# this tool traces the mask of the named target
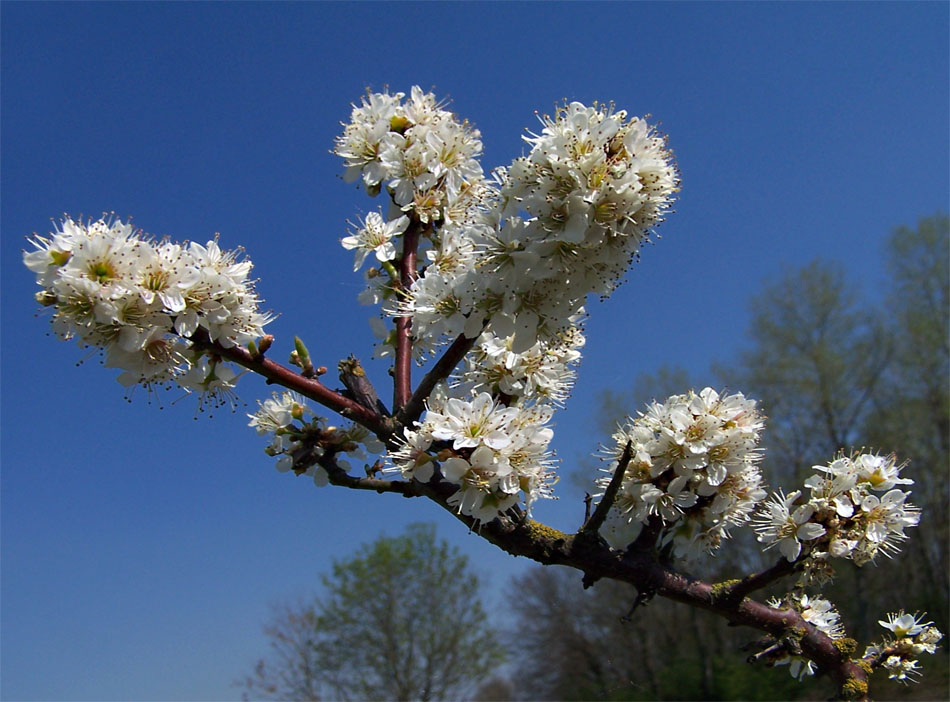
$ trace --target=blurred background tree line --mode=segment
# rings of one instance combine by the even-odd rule
[[[406,537],[424,554],[440,553],[424,571],[412,564],[394,576],[341,563],[324,582],[329,598],[280,611],[268,631],[277,654],[242,683],[253,699],[395,699],[648,700],[769,700],[824,699],[828,689],[822,681],[792,679],[788,672],[745,663],[742,647],[755,640],[755,632],[727,626],[713,615],[667,601],[640,607],[627,617],[636,594],[630,586],[602,581],[585,591],[577,574],[569,569],[536,567],[514,581],[516,624],[509,633],[491,630],[478,599],[478,581],[462,558],[436,542],[432,528],[418,527]],[[749,344],[735,363],[715,365],[703,379],[673,366],[639,376],[630,388],[604,391],[600,422],[605,442],[623,417],[652,400],[708,385],[738,390],[758,400],[768,418],[764,440],[767,478],[772,488],[796,489],[816,464],[828,462],[837,451],[863,447],[894,453],[911,464],[904,474],[914,479],[912,501],[923,509],[923,518],[897,557],[858,569],[849,560],[836,565],[837,579],[822,592],[839,608],[849,633],[862,645],[881,634],[877,621],[892,610],[925,611],[942,631],[948,632],[948,544],[950,449],[950,219],[941,213],[894,231],[886,244],[890,285],[870,303],[837,265],[818,260],[768,285],[752,300]],[[876,699],[950,700],[950,676],[946,640],[917,685],[903,686],[876,675],[873,688]],[[759,550],[750,529],[736,530],[736,543],[705,563],[699,576],[719,580],[771,565],[779,556]],[[415,558],[406,550],[399,559],[372,555],[383,539],[360,556],[388,570]],[[450,617],[427,616],[424,627],[392,617],[395,613],[437,612],[449,606]],[[363,627],[389,627],[385,636],[348,630],[361,618]],[[468,584],[464,592],[445,592],[448,581]],[[509,678],[492,677],[507,659]],[[284,678],[317,681],[303,686],[281,682]],[[589,486],[593,467],[576,480]],[[375,613],[362,618],[369,601]],[[346,641],[327,632],[345,631]],[[341,659],[340,651],[361,652]]]

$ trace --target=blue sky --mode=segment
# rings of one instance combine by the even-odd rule
[[[570,407],[556,416],[556,447],[567,468],[592,450],[597,393],[668,362],[686,366],[702,383],[711,360],[727,361],[743,344],[748,299],[766,281],[817,256],[837,261],[873,296],[884,281],[883,240],[893,227],[948,208],[948,5],[944,3],[803,3],[191,4],[3,2],[2,11],[2,215],[2,697],[8,700],[213,700],[238,697],[232,684],[266,651],[261,629],[272,604],[313,591],[317,575],[361,543],[425,519],[472,558],[503,618],[500,594],[511,576],[530,566],[494,550],[429,502],[324,489],[276,472],[242,410],[195,418],[195,401],[166,395],[160,406],[140,394],[127,404],[113,373],[75,347],[50,337],[46,318],[36,316],[33,278],[19,261],[25,235],[48,232],[50,217],[113,211],[153,234],[203,241],[220,231],[222,245],[246,247],[268,307],[282,315],[271,326],[282,358],[296,333],[306,339],[317,362],[332,367],[351,352],[368,360],[372,341],[350,254],[337,245],[347,222],[379,204],[341,181],[331,142],[366,86],[406,91],[415,83],[452,99],[452,108],[482,130],[487,169],[522,154],[521,135],[560,100],[607,101],[662,123],[683,174],[682,198],[624,285],[607,303],[592,303],[584,365]],[[584,513],[578,493],[564,480],[559,501],[539,505],[535,516],[562,529],[576,528]],[[238,386],[249,409],[269,391],[250,376]],[[374,364],[371,374],[382,387],[386,367]]]

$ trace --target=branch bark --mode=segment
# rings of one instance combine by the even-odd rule
[[[771,567],[758,573],[752,574],[734,583],[723,589],[721,598],[731,601],[738,601],[755,590],[759,590],[780,579],[795,572],[798,568],[794,562],[789,562],[786,558],[782,558]]]
[[[622,484],[632,453],[632,443],[628,440],[614,474],[593,514],[582,527],[579,533],[588,533],[595,534],[604,522]]]
[[[545,565],[564,565],[583,572],[585,581],[607,578],[631,584],[642,592],[648,592],[717,614],[732,624],[747,626],[766,633],[777,640],[785,636],[800,642],[802,652],[835,682],[841,700],[867,700],[868,673],[836,646],[833,640],[803,619],[800,613],[790,609],[778,610],[741,595],[745,591],[757,589],[787,574],[788,567],[778,564],[763,572],[750,576],[731,588],[723,588],[694,578],[658,561],[652,549],[633,547],[622,553],[612,549],[601,539],[591,539],[588,524],[575,534],[565,533],[533,520],[499,518],[484,524],[457,512],[447,501],[457,488],[445,482],[427,483],[405,483],[414,494],[426,496],[451,513],[478,535],[512,555],[526,557]]]
[[[270,383],[275,383],[294,391],[338,413],[342,416],[358,423],[370,430],[384,442],[388,442],[394,430],[391,420],[349,398],[326,387],[315,378],[307,378],[291,369],[262,356],[255,356],[242,347],[224,347],[218,343],[211,341],[204,330],[200,329],[189,338],[198,349],[229,360],[262,375]]]
[[[411,316],[396,317],[396,339],[394,373],[394,390],[393,408],[396,413],[409,401],[411,394],[412,339],[411,334]],[[414,220],[409,226],[403,236],[403,253],[399,263],[400,287],[404,292],[410,289],[417,276],[417,252],[420,235],[426,226]]]
[[[425,408],[425,402],[439,382],[446,379],[473,346],[477,338],[468,338],[463,335],[458,337],[445,351],[430,371],[424,377],[415,391],[404,405],[396,413],[397,422],[403,426],[409,426],[420,417]]]

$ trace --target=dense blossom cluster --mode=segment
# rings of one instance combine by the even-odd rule
[[[479,132],[443,108],[434,97],[414,87],[409,94],[370,93],[354,108],[334,151],[344,159],[346,181],[360,179],[371,195],[386,191],[394,202],[386,220],[381,213],[369,213],[341,243],[356,252],[356,269],[373,253],[380,266],[370,268],[361,302],[378,305],[390,317],[410,317],[414,355],[421,360],[461,335],[478,339],[447,392],[449,413],[487,411],[519,432],[508,447],[463,446],[468,453],[443,458],[442,478],[464,485],[458,509],[484,520],[512,507],[520,490],[527,506],[540,494],[547,494],[549,466],[546,449],[551,429],[541,428],[570,392],[584,339],[581,329],[588,294],[607,294],[619,283],[640,246],[668,210],[678,186],[678,174],[664,139],[643,121],[607,106],[568,104],[542,120],[542,133],[525,137],[532,150],[487,181],[476,159],[482,150]],[[406,436],[407,448],[394,461],[405,474],[418,476],[416,452],[450,439],[439,410],[430,402],[427,418]],[[421,254],[407,290],[397,269],[410,230],[418,239]],[[373,324],[385,355],[394,337],[378,319]]]
[[[423,222],[446,219],[466,196],[466,191],[483,176],[477,158],[482,149],[478,131],[458,121],[452,113],[443,109],[434,95],[413,86],[409,99],[403,103],[404,93],[370,93],[352,111],[350,121],[336,141],[335,152],[344,159],[346,169],[344,180],[352,182],[360,178],[369,192],[375,195],[386,184],[396,205],[406,211],[413,211]]]
[[[276,467],[279,472],[294,470],[297,474],[312,476],[316,485],[322,487],[328,484],[328,472],[316,462],[328,452],[333,454],[344,453],[356,458],[364,458],[363,446],[372,454],[380,454],[384,449],[382,443],[360,425],[351,425],[346,428],[327,426],[323,418],[315,415],[302,396],[289,390],[282,393],[273,393],[272,397],[262,402],[258,401],[258,410],[250,416],[249,425],[262,435],[272,435],[271,442],[265,450],[268,455],[278,457]],[[344,462],[335,457],[337,465],[346,466]]]
[[[438,394],[431,398],[425,418],[414,431],[407,431],[404,447],[393,454],[393,461],[405,477],[425,482],[432,480],[438,468],[443,479],[460,487],[448,501],[462,513],[485,523],[510,510],[522,500],[527,510],[538,497],[548,496],[553,480],[550,455],[547,447],[554,433],[546,425],[552,413],[543,405],[528,409],[505,406],[495,401],[489,393],[483,392],[468,400]]]
[[[24,261],[44,290],[37,294],[38,302],[53,309],[52,328],[63,339],[76,338],[81,345],[105,350],[107,366],[122,369],[119,381],[126,385],[159,385],[174,381],[188,389],[224,398],[229,396],[237,375],[218,361],[210,362],[192,351],[188,338],[201,328],[211,340],[225,347],[244,344],[261,336],[270,316],[259,311],[259,300],[249,277],[252,263],[241,259],[238,252],[221,250],[216,240],[182,245],[163,240],[155,241],[120,220],[101,219],[85,224],[67,217],[49,237],[36,236],[31,242],[35,250],[24,253]]]
[[[815,473],[803,483],[810,491],[809,499],[803,499],[801,491],[795,491],[787,496],[780,494],[773,497],[754,518],[759,540],[769,548],[775,545],[790,562],[799,558],[804,544],[808,545],[809,571],[818,578],[831,567],[826,563],[830,557],[851,559],[859,566],[873,560],[879,553],[890,554],[899,550],[899,545],[906,537],[904,529],[918,525],[920,515],[918,508],[906,501],[910,494],[895,486],[913,484],[910,479],[900,477],[901,468],[893,455],[862,454],[851,456],[840,456],[827,465],[814,466]]]
[[[890,678],[903,683],[914,681],[914,677],[920,675],[917,658],[923,654],[935,654],[938,642],[943,638],[943,633],[929,622],[922,623],[923,615],[911,615],[901,612],[888,614],[886,621],[879,620],[880,625],[891,632],[886,638],[869,646],[865,651],[864,658],[872,661],[888,672]]]
[[[498,336],[514,336],[513,351],[521,353],[540,340],[549,340],[578,323],[583,316],[586,297],[591,294],[607,295],[619,284],[643,242],[668,211],[678,186],[678,175],[666,142],[639,118],[627,119],[626,113],[607,106],[585,106],[574,101],[557,109],[553,117],[544,117],[542,134],[525,137],[532,151],[495,173],[500,183],[497,226],[481,244],[486,259],[481,268],[490,275],[487,298],[491,315],[489,328]]]
[[[766,497],[758,464],[761,456],[757,446],[764,423],[754,401],[740,394],[723,395],[708,387],[699,392],[672,396],[662,403],[654,402],[635,419],[629,420],[613,437],[617,443],[607,454],[612,460],[599,484],[606,487],[629,444],[630,457],[621,486],[602,531],[609,544],[616,549],[624,549],[636,539],[645,525],[652,521],[662,532],[664,542],[671,543],[677,556],[688,558],[717,549],[732,527],[746,523],[757,504]]]
[[[360,177],[369,194],[378,194],[384,186],[394,202],[387,219],[380,213],[369,213],[341,243],[346,248],[356,250],[355,265],[358,269],[371,251],[384,269],[371,268],[367,275],[368,286],[359,299],[366,304],[381,304],[387,315],[410,315],[413,320],[414,353],[422,360],[440,344],[464,332],[473,337],[482,331],[482,319],[473,313],[478,289],[476,240],[482,231],[491,229],[490,206],[495,197],[495,187],[486,180],[477,158],[482,149],[479,132],[443,108],[433,95],[414,87],[405,102],[405,93],[370,93],[355,107],[342,135],[336,139],[335,152],[344,159],[346,181],[353,181]],[[390,262],[402,256],[402,242],[409,228],[422,239],[418,245],[426,250],[410,290],[395,290],[400,277]]]

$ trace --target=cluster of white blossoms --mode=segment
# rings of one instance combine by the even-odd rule
[[[810,597],[805,594],[789,594],[785,599],[773,598],[767,601],[768,605],[777,609],[790,608],[800,613],[803,619],[833,640],[841,639],[845,632],[840,620],[840,616],[832,603],[819,597]],[[797,652],[789,651],[787,647],[778,647],[778,658],[771,661],[776,665],[790,665],[790,672],[793,678],[801,679],[807,675],[814,675],[816,668],[814,663]]]
[[[479,132],[441,107],[435,96],[414,86],[407,100],[404,93],[369,93],[353,111],[335,145],[335,152],[345,160],[345,180],[351,182],[359,178],[372,196],[385,189],[393,204],[386,219],[381,213],[369,213],[341,242],[345,249],[355,249],[355,266],[358,270],[371,252],[383,269],[371,268],[367,274],[368,287],[359,298],[365,304],[383,304],[383,311],[392,316],[409,315],[413,318],[414,354],[421,359],[430,355],[436,347],[466,331],[470,337],[480,333],[482,320],[471,315],[477,297],[475,231],[490,227],[489,205],[495,197],[495,188],[487,182],[477,158],[482,150]],[[421,240],[416,245],[423,250],[410,290],[393,290],[400,278],[391,262],[402,257],[402,242],[410,225]]]
[[[328,484],[328,472],[316,462],[327,452],[344,453],[355,458],[365,458],[363,447],[372,454],[380,454],[384,449],[383,444],[364,428],[356,424],[343,428],[326,426],[323,418],[315,415],[301,395],[291,391],[274,394],[264,402],[258,401],[258,411],[248,415],[250,419],[249,425],[261,435],[272,435],[271,442],[265,450],[268,455],[279,457],[275,468],[282,473],[292,470],[296,473],[311,476],[317,486],[322,487]],[[337,464],[343,467],[348,464],[335,458]]]
[[[237,375],[218,361],[211,362],[192,351],[188,338],[200,329],[223,347],[245,344],[263,335],[263,327],[272,317],[259,311],[259,300],[249,276],[252,262],[239,259],[239,252],[221,250],[215,239],[204,245],[193,242],[182,245],[165,240],[156,241],[118,219],[101,219],[85,224],[67,217],[50,237],[36,236],[31,240],[35,250],[24,253],[24,262],[43,289],[36,297],[39,302],[53,310],[52,329],[63,339],[75,338],[82,346],[103,349],[107,366],[122,369],[119,379],[124,385],[162,385],[174,381],[187,389],[228,398]]]
[[[501,339],[513,336],[512,351],[522,354],[539,341],[551,342],[582,319],[588,294],[608,295],[619,283],[650,233],[668,211],[678,187],[678,174],[665,140],[639,118],[627,119],[626,113],[602,105],[586,106],[574,101],[557,109],[553,117],[542,117],[542,134],[524,137],[532,151],[495,174],[500,185],[492,229],[478,230],[484,236],[477,240],[484,301],[475,306],[484,314],[489,330]]]
[[[629,444],[630,457],[621,485],[601,532],[612,548],[623,550],[632,543],[651,519],[660,530],[660,543],[671,544],[676,556],[687,559],[715,551],[732,528],[746,523],[758,503],[766,497],[758,464],[761,454],[757,447],[763,423],[755,402],[739,393],[725,396],[708,387],[699,392],[672,396],[662,403],[654,402],[635,419],[629,420],[613,437],[616,442],[607,455],[612,460],[598,484],[606,488]]]
[[[607,294],[619,283],[643,242],[669,209],[678,185],[678,175],[665,141],[644,122],[608,107],[571,103],[558,109],[553,117],[544,117],[542,134],[526,136],[532,152],[495,172],[495,183],[487,182],[476,158],[482,150],[478,132],[440,107],[434,96],[413,87],[408,101],[403,94],[373,93],[355,106],[334,151],[344,159],[347,180],[361,176],[371,194],[386,189],[393,199],[392,217],[388,222],[375,212],[342,241],[345,247],[357,249],[357,268],[371,251],[384,264],[400,256],[397,239],[413,226],[429,247],[410,289],[396,296],[392,289],[393,271],[386,276],[371,268],[365,302],[382,303],[387,314],[412,317],[416,354],[422,357],[461,334],[472,337],[488,329],[486,344],[507,344],[514,353],[525,353],[541,341],[551,343],[581,320],[588,294]]]
[[[473,517],[477,522],[487,522],[510,510],[522,501],[527,510],[538,497],[549,496],[553,480],[550,455],[547,448],[554,433],[546,425],[551,415],[551,408],[541,405],[530,408],[507,407],[495,401],[489,393],[483,392],[468,400],[445,396],[441,391],[431,396],[426,416],[414,431],[406,431],[405,445],[391,456],[404,477],[424,482],[432,481],[437,468],[443,480],[460,487],[448,500],[462,514]]]
[[[372,253],[379,265],[369,269],[361,303],[379,305],[386,316],[411,318],[413,354],[421,361],[460,336],[477,339],[442,402],[430,401],[426,418],[405,436],[406,446],[393,460],[405,475],[427,480],[438,462],[444,479],[464,487],[455,498],[461,511],[484,521],[515,505],[521,493],[525,506],[549,492],[548,423],[553,407],[561,405],[570,392],[584,339],[581,329],[587,295],[606,295],[619,283],[642,243],[669,209],[678,185],[678,174],[664,139],[643,121],[606,106],[569,103],[542,120],[542,133],[524,137],[532,151],[486,180],[477,159],[482,150],[479,132],[443,108],[434,96],[414,87],[409,94],[370,93],[356,106],[333,150],[344,159],[346,181],[360,180],[372,196],[385,191],[393,199],[388,214],[370,213],[340,243],[354,252],[357,270]],[[450,432],[448,416],[478,423],[484,415],[513,433],[503,447],[495,439],[472,446]],[[418,254],[408,290],[403,288],[404,247],[409,240]],[[374,320],[374,332],[383,341],[379,355],[387,355],[395,338],[383,322]]]
[[[923,654],[935,654],[938,642],[943,638],[943,633],[929,622],[922,623],[923,615],[912,615],[901,612],[888,614],[886,621],[879,620],[880,625],[892,633],[886,638],[867,647],[863,658],[872,661],[872,665],[879,666],[886,670],[891,678],[903,683],[914,682],[914,676],[920,676],[917,658]]]
[[[406,211],[413,211],[422,222],[440,220],[450,214],[470,185],[482,178],[482,170],[477,158],[482,150],[478,131],[458,121],[452,113],[442,108],[434,95],[414,86],[407,101],[403,102],[404,93],[369,93],[358,106],[354,106],[343,134],[337,138],[334,151],[345,160],[344,180],[353,182],[360,178],[370,194],[377,194],[385,184],[397,206]]]
[[[776,546],[789,561],[799,559],[804,542],[808,544],[808,557],[820,573],[829,557],[848,558],[860,566],[872,560],[880,553],[888,555],[899,550],[899,545],[906,537],[904,529],[917,526],[920,518],[919,509],[906,501],[910,494],[894,486],[913,484],[912,480],[899,477],[904,465],[899,465],[893,455],[862,454],[851,456],[841,455],[827,465],[817,465],[812,468],[818,472],[807,479],[804,484],[810,491],[809,499],[803,500],[801,491],[795,491],[787,496],[780,494],[774,496],[754,518],[759,541],[769,548]]]

